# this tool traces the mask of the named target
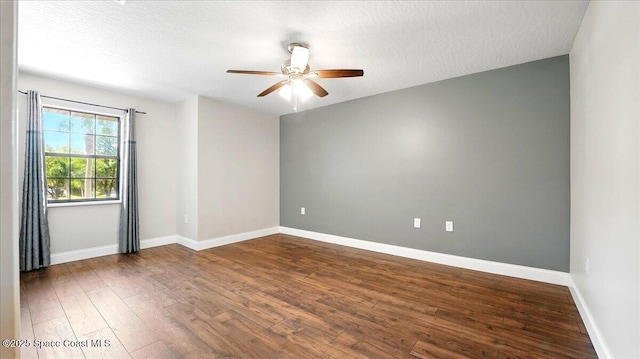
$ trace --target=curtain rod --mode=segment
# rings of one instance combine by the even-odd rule
[[[58,100],[66,101],[81,104],[95,106],[105,108],[113,109],[128,112],[128,109],[119,108],[115,107],[108,106],[96,104],[84,102],[72,100],[49,96],[43,95],[41,95],[41,97]],[[146,112],[136,111],[135,110],[136,113],[141,114],[146,114]],[[27,92],[18,90],[19,93],[24,94],[28,94]]]

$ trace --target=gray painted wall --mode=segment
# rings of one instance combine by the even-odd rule
[[[280,219],[283,226],[455,255],[568,272],[569,268],[569,146],[570,124],[569,71],[568,56],[562,56],[410,88],[281,117],[281,194]],[[445,232],[445,220],[454,220],[454,232]],[[413,217],[422,218],[422,229],[413,228]],[[300,207],[306,207],[306,215],[300,215]]]

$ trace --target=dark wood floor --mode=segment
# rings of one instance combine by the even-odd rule
[[[115,255],[53,266],[48,269],[21,274],[22,339],[61,342],[61,348],[23,348],[23,358],[80,358],[84,357],[141,358],[536,358],[596,358],[595,352],[567,288],[559,286],[460,269],[317,242],[287,235],[276,235],[197,252],[175,245],[146,249],[135,255]],[[79,343],[87,347],[64,347],[64,339]]]

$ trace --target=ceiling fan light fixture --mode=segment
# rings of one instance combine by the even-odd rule
[[[293,94],[303,100],[306,100],[310,98],[313,94],[313,93],[305,83],[301,80],[294,80],[293,83]]]
[[[280,89],[278,93],[280,97],[281,97],[289,101],[291,100],[293,92],[292,89],[291,85],[287,84]]]
[[[314,95],[310,88],[301,80],[293,80],[288,83],[280,88],[278,95],[287,101],[291,101],[295,96],[295,99],[303,100],[307,100]]]

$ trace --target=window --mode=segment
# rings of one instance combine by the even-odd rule
[[[119,199],[119,169],[120,117],[116,115],[109,115],[45,106],[43,110],[43,126],[47,195],[48,203],[60,203],[115,200]]]

